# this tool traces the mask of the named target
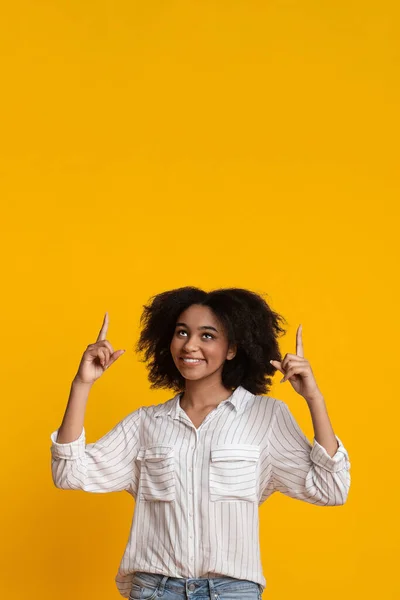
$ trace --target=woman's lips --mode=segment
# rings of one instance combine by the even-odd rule
[[[181,360],[183,365],[192,367],[197,366],[206,362],[204,359],[196,359],[196,362],[188,361],[190,362],[185,361],[181,356],[180,360]]]

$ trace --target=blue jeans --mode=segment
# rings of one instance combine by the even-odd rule
[[[203,578],[177,578],[143,572],[135,572],[133,580],[129,600],[261,600],[262,587],[258,583],[247,580],[242,580],[229,577]]]

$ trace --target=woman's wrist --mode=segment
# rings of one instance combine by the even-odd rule
[[[84,389],[89,389],[92,387],[93,383],[94,382],[87,382],[80,380],[81,379],[77,376],[75,376],[72,382],[72,386],[75,388]]]

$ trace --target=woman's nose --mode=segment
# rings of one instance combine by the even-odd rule
[[[184,348],[188,351],[194,351],[192,350],[196,349],[196,345],[194,341],[190,340],[189,340],[185,343]]]

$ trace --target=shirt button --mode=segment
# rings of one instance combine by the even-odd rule
[[[192,470],[192,468],[189,468],[189,472],[193,471]]]
[[[193,513],[189,513],[189,516],[193,516]]]

